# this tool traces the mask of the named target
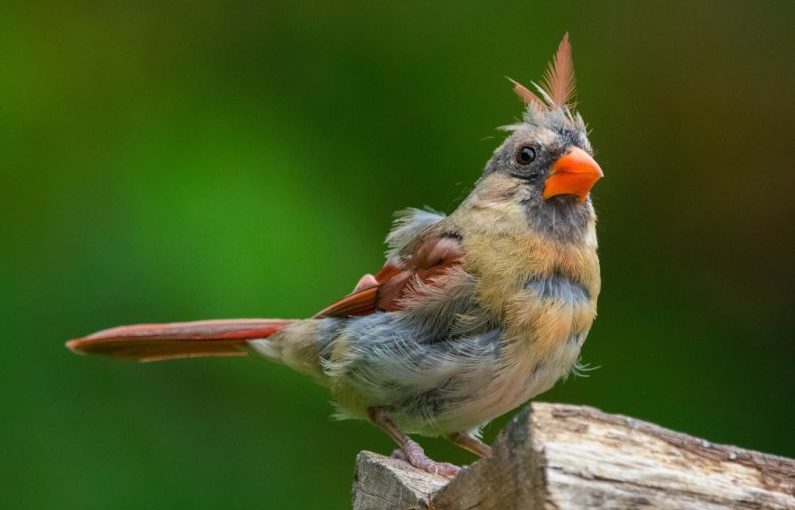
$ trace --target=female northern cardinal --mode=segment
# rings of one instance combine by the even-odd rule
[[[249,319],[124,326],[103,331],[66,343],[74,351],[151,361],[186,357],[240,355],[254,352],[287,365],[329,387],[342,418],[368,419],[385,430],[401,448],[395,452],[417,468],[453,477],[460,468],[430,460],[406,432],[445,437],[480,456],[489,456],[490,448],[478,439],[479,427],[546,390],[574,367],[595,315],[600,283],[594,210],[588,192],[604,174],[593,159],[584,121],[571,104],[575,84],[570,45],[565,35],[536,94],[514,81],[514,90],[527,105],[522,122],[504,128],[511,133],[496,150],[471,194],[450,216],[414,209],[401,212],[386,240],[389,250],[385,266],[374,276],[365,274],[352,293],[307,320]]]

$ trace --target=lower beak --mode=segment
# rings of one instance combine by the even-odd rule
[[[552,171],[546,180],[542,196],[546,199],[559,195],[576,195],[580,202],[584,202],[595,183],[604,176],[602,170],[593,158],[585,151],[577,147],[572,147],[568,152],[556,160],[552,165]]]

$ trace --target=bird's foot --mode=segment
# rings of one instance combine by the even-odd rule
[[[432,474],[440,475],[449,478],[453,478],[460,472],[461,468],[455,465],[448,463],[434,461],[427,456],[421,446],[413,440],[409,440],[401,448],[394,451],[391,456],[406,461],[414,467]]]
[[[382,428],[401,446],[400,449],[392,453],[392,457],[404,460],[416,468],[430,473],[439,475],[450,478],[454,477],[460,472],[461,468],[452,464],[435,462],[426,456],[422,447],[416,442],[411,439],[395,425],[383,409],[375,407],[368,410],[368,416],[372,422]]]

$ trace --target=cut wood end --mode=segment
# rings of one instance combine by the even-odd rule
[[[402,508],[426,509],[432,496],[449,482],[447,478],[420,470],[403,461],[367,451],[362,451],[357,455],[353,491],[353,510],[360,510]]]

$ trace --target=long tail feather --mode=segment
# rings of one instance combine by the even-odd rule
[[[294,322],[290,320],[272,319],[232,319],[160,324],[145,324],[116,327],[98,332],[88,336],[67,342],[66,346],[74,352],[82,354],[99,354],[145,361],[155,361],[180,358],[210,356],[243,356],[247,354],[246,343],[252,340],[267,338]]]

